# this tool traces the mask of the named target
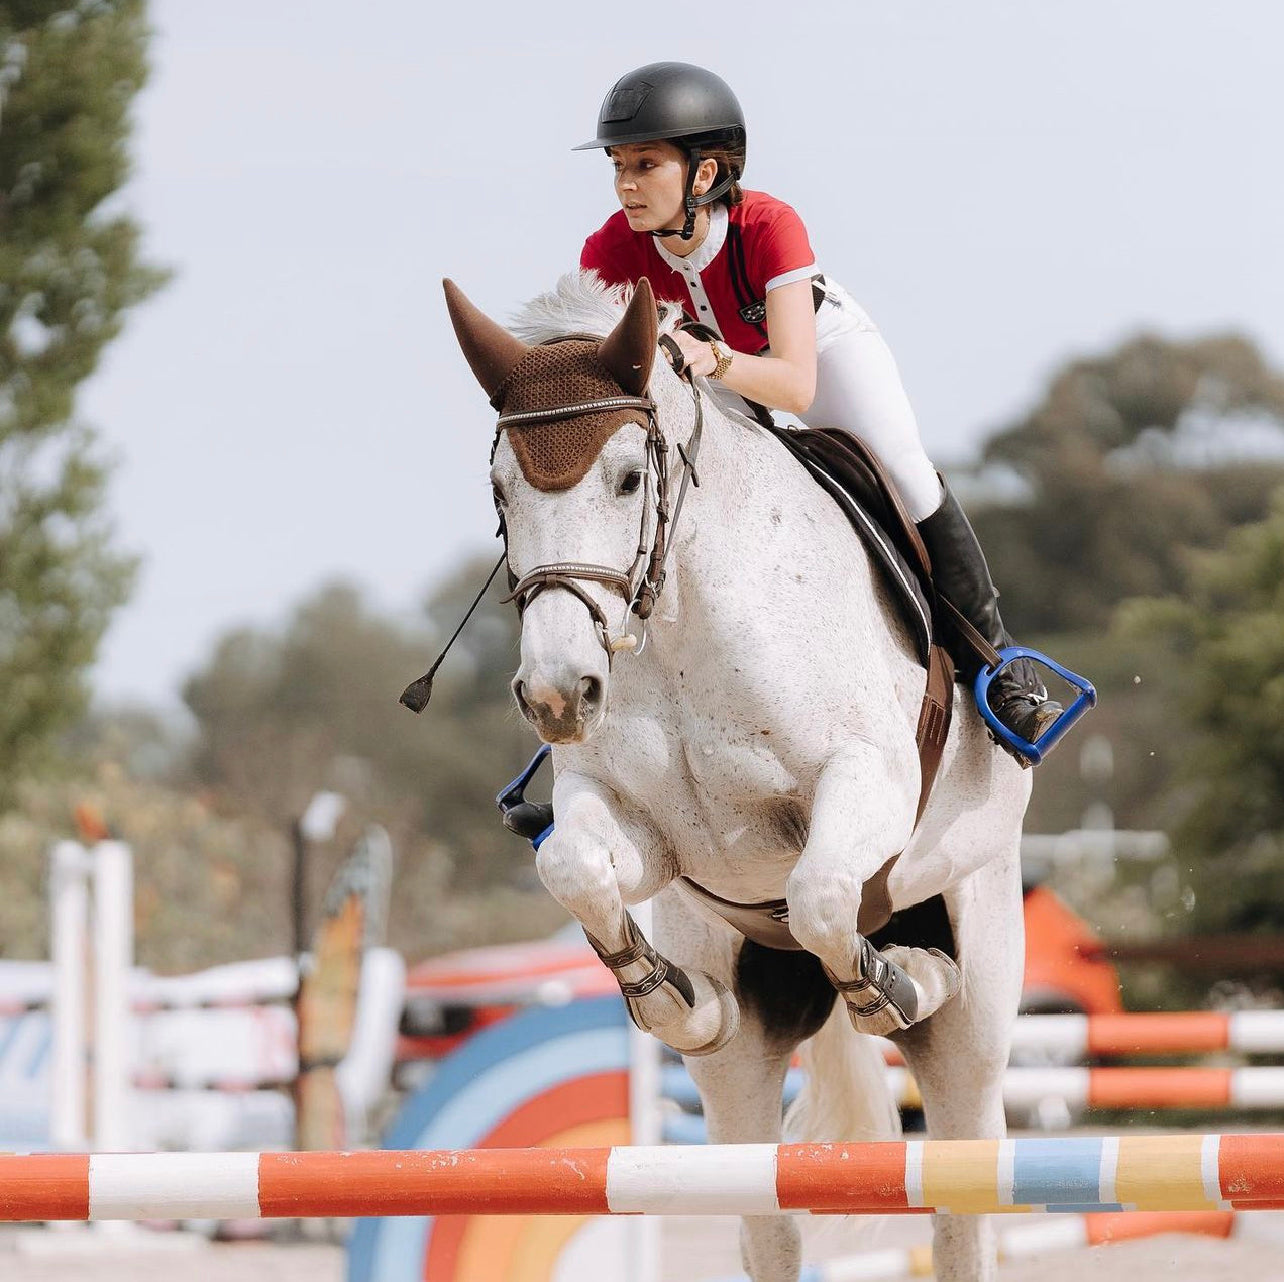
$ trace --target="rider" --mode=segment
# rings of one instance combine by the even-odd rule
[[[843,429],[860,437],[890,473],[928,548],[938,589],[997,650],[1010,643],[984,556],[964,511],[923,450],[916,421],[890,351],[870,318],[840,285],[819,273],[803,222],[790,206],[764,193],[740,188],[746,153],[746,130],[739,102],[723,79],[698,66],[664,61],[629,72],[609,90],[599,115],[596,137],[575,149],[604,149],[614,165],[616,194],[622,208],[585,242],[580,261],[609,284],[633,284],[646,275],[659,298],[679,304],[691,318],[712,328],[722,340],[706,342],[681,331],[675,335],[690,372],[713,379],[748,400],[794,414],[806,424]],[[1032,744],[1062,715],[1028,662],[1021,660],[1003,669],[991,682],[989,704],[1004,725]],[[973,647],[956,639],[951,647],[960,675],[971,683],[983,663]]]

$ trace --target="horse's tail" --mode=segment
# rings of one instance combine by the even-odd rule
[[[900,1115],[887,1083],[884,1058],[879,1040],[853,1031],[844,1002],[838,1001],[823,1027],[799,1048],[805,1072],[804,1086],[788,1109],[784,1122],[785,1137],[791,1141],[859,1141],[897,1139],[901,1133]]]

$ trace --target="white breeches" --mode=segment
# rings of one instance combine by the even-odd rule
[[[851,298],[831,283],[829,289],[838,298],[823,304],[817,317],[818,343],[816,395],[809,410],[799,418],[808,426],[840,428],[861,437],[898,485],[911,518],[920,522],[937,509],[941,500],[941,489],[935,468],[923,448],[915,415],[905,392],[893,356],[876,326]]]

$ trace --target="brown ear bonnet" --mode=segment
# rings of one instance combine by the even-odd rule
[[[527,346],[474,307],[452,281],[444,281],[448,309],[462,349],[476,377],[503,418],[626,396],[644,396],[657,345],[657,317],[654,296],[646,278],[638,283],[624,316],[609,336],[601,340],[577,337],[538,346]],[[504,424],[526,481],[543,492],[570,489],[583,478],[609,439],[628,422],[646,429],[635,406],[618,409],[601,409],[556,419]]]

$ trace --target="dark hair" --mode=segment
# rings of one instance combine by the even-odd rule
[[[714,182],[715,186],[730,175],[735,179],[729,189],[719,200],[731,208],[742,203],[744,196],[738,180],[743,172],[746,158],[746,147],[744,139],[732,142],[723,142],[700,144],[701,159],[712,159],[718,164],[717,173]],[[681,140],[686,147],[694,144],[688,140]]]

